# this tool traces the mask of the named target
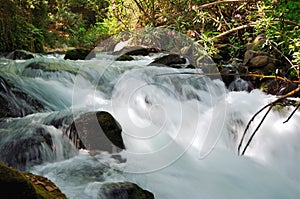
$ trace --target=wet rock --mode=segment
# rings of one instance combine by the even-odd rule
[[[41,59],[35,59],[33,62],[29,63],[26,67],[26,69],[30,69],[41,70],[45,72],[59,72],[63,71],[76,75],[78,71],[79,70],[75,68],[65,61],[52,61]],[[27,71],[23,72],[26,73],[26,72]]]
[[[232,81],[228,87],[229,90],[232,91],[250,91],[254,88],[253,87],[252,83],[244,80],[239,77],[235,77],[234,81]]]
[[[23,92],[12,84],[12,83],[3,76],[0,75],[0,101],[1,105],[0,110],[0,118],[7,117],[22,117],[29,114],[42,111],[45,110],[44,106],[37,100],[34,98]]]
[[[46,161],[54,160],[54,151],[53,153],[54,146],[51,135],[45,129],[40,127],[36,128],[32,127],[30,128],[16,129],[7,133],[11,134],[4,137],[10,139],[4,139],[0,141],[0,161],[2,161],[6,164],[20,170],[24,170],[28,167],[34,165],[40,164]]]
[[[133,183],[129,182],[119,182],[115,183],[106,183],[102,185],[101,190],[102,194],[108,199],[154,199],[154,195],[150,192],[146,190],[143,189],[137,185]]]
[[[120,56],[115,60],[118,61],[131,61],[135,59],[131,56],[126,54],[124,54]]]
[[[236,68],[228,67],[224,67],[220,72],[221,76],[223,81],[227,87],[235,80],[235,75],[238,75],[238,70]]]
[[[103,111],[98,112],[90,112],[82,114],[69,126],[66,132],[68,136],[75,144],[77,148],[85,148],[89,150],[102,150],[110,152],[126,148],[122,139],[122,129],[120,125],[113,117],[110,113]]]
[[[139,56],[146,56],[150,54],[151,53],[155,53],[159,52],[159,49],[154,48],[150,48],[141,46],[126,46],[120,50],[113,52],[114,55],[122,55]]]
[[[55,184],[46,178],[29,173],[23,172],[18,171],[5,165],[0,162],[0,185],[1,195],[6,198],[10,198],[35,199],[65,199],[66,197],[59,189]]]
[[[187,62],[186,58],[182,57],[181,55],[175,54],[170,54],[163,56],[156,59],[154,61],[149,64],[149,66],[158,66],[165,67],[167,66],[175,68],[182,68],[182,65],[186,64]]]
[[[18,60],[22,60],[31,59],[35,57],[36,56],[32,53],[24,50],[16,50],[12,52],[7,55],[6,56],[7,59]]]
[[[75,60],[88,60],[96,57],[95,52],[87,49],[71,49],[73,50],[68,50],[65,55],[64,59]]]

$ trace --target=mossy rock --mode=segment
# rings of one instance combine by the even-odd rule
[[[5,198],[9,198],[18,199],[16,198],[25,199],[65,199],[66,197],[55,185],[55,184],[46,178],[39,176],[34,175],[30,173],[22,172],[9,167],[0,162],[0,189],[1,195],[5,196]]]
[[[61,61],[51,61],[37,60],[35,61],[30,63],[25,67],[28,68],[39,70],[41,70],[45,72],[59,72],[63,71],[76,75],[78,71],[78,69],[73,67],[69,64],[67,62]]]
[[[118,182],[116,183],[106,183],[102,185],[101,190],[101,191],[106,198],[109,199],[154,199],[154,195],[150,192],[146,190],[143,189],[137,185],[133,183],[129,182]]]

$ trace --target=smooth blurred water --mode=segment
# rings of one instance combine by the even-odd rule
[[[173,73],[195,70],[147,66],[154,57],[136,57],[136,61],[124,62],[113,61],[115,57],[105,54],[98,54],[96,59],[81,61],[66,61],[53,57],[37,58],[41,61],[67,64],[77,70],[77,74],[62,71],[48,72],[27,68],[28,63],[34,61],[13,61],[4,59],[0,60],[1,74],[21,90],[39,100],[46,108],[45,113],[37,113],[21,118],[6,118],[0,124],[0,145],[23,136],[30,136],[33,126],[46,129],[50,134],[56,149],[53,154],[47,150],[43,154],[48,157],[40,164],[26,169],[49,178],[70,198],[102,198],[100,191],[101,185],[106,182],[131,181],[152,192],[157,199],[207,198],[298,198],[300,194],[300,172],[297,167],[300,163],[299,148],[300,136],[300,115],[298,111],[288,123],[282,124],[292,110],[288,108],[271,112],[255,137],[244,157],[238,156],[237,147],[246,124],[255,112],[267,103],[274,99],[274,96],[268,96],[258,90],[250,92],[228,92],[221,80],[193,75],[177,75]],[[119,153],[127,162],[121,163],[113,156],[105,152],[91,152],[83,150],[77,151],[62,134],[66,127],[54,127],[50,122],[56,119],[77,117],[81,112],[104,110],[110,112],[122,126],[122,136],[127,149]],[[260,115],[249,129],[253,131],[261,117]],[[42,147],[35,150],[44,150]]]

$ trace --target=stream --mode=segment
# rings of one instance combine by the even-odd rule
[[[114,61],[117,56],[104,53],[97,53],[95,58],[88,60],[64,60],[59,56],[41,56],[28,60],[16,60],[0,59],[1,85],[8,90],[6,95],[1,94],[1,98],[5,98],[16,106],[8,107],[9,112],[14,107],[19,107],[16,118],[8,115],[0,119],[0,160],[10,164],[21,170],[25,170],[48,178],[55,183],[69,199],[105,198],[101,190],[103,183],[130,181],[152,192],[157,199],[182,199],[203,198],[207,199],[242,198],[262,198],[267,199],[298,198],[300,194],[300,172],[298,168],[300,164],[300,114],[298,110],[288,123],[282,124],[293,109],[286,107],[279,110],[272,110],[251,143],[244,156],[238,156],[237,148],[243,132],[250,118],[262,107],[276,98],[257,90],[236,92],[227,90],[221,80],[190,74],[177,74],[181,72],[189,72],[200,71],[200,69],[177,69],[166,67],[148,66],[160,53],[147,56],[134,56],[134,61]],[[96,150],[77,149],[64,133],[68,121],[90,111],[107,111],[117,120],[122,128],[122,137],[127,150],[112,153]],[[9,89],[24,93],[39,102],[39,106],[34,101],[28,105],[23,94],[13,95]],[[258,116],[250,127],[251,133],[262,117]],[[44,63],[44,68],[33,67],[35,62]],[[55,125],[57,121],[63,121],[61,125]],[[245,140],[249,139],[248,133]]]

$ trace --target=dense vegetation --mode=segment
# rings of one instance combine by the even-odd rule
[[[300,55],[300,2],[296,0],[289,1],[285,0],[266,0],[262,1],[252,0],[223,0],[219,1],[203,0],[192,0],[186,1],[174,0],[89,0],[3,0],[0,6],[0,51],[11,51],[17,49],[23,49],[38,52],[66,46],[83,47],[94,47],[100,40],[124,30],[130,30],[142,27],[164,27],[181,32],[193,38],[207,50],[216,59],[228,60],[233,57],[241,58],[247,48],[250,49],[266,51],[281,59],[294,68],[299,67]]]

